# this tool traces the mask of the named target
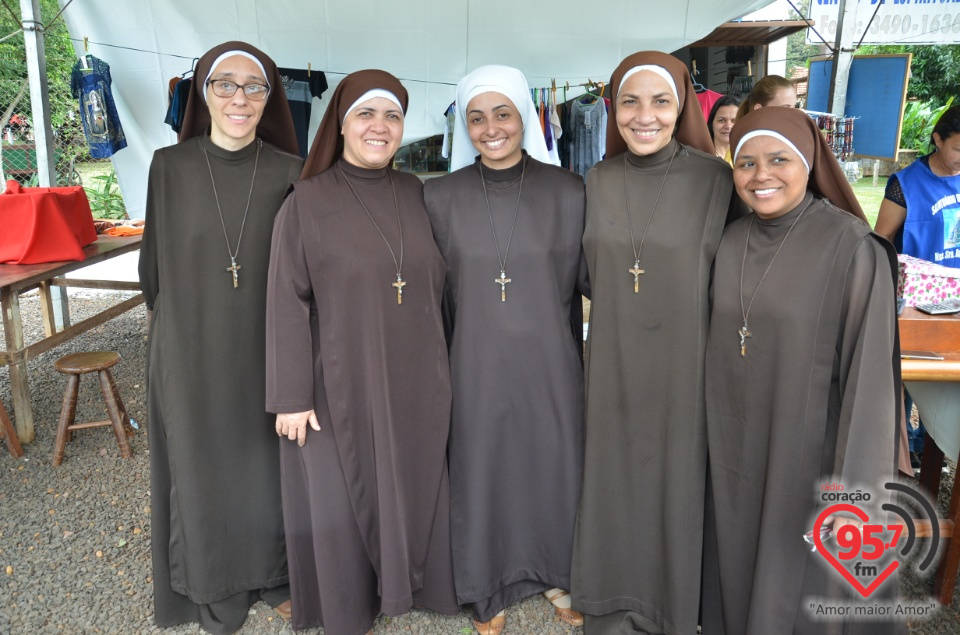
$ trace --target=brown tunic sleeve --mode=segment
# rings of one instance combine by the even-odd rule
[[[897,427],[896,398],[898,394],[895,369],[891,365],[891,352],[894,347],[896,322],[894,289],[887,257],[879,241],[870,235],[865,235],[856,248],[847,277],[846,312],[839,343],[839,378],[841,395],[840,414],[834,472],[845,483],[878,487],[878,477],[888,481],[892,475]]]
[[[296,190],[288,196],[276,218],[272,241],[267,290],[266,342],[266,410],[276,413],[303,412],[314,408],[314,383],[311,326],[311,314],[316,312],[308,267],[301,237],[301,228]]]
[[[145,220],[143,239],[141,244],[138,268],[140,285],[144,295],[147,308],[152,311],[159,292],[158,251],[156,236],[159,230],[157,213],[163,206],[162,198],[164,189],[162,185],[163,171],[163,153],[158,151],[154,155],[149,172]]]

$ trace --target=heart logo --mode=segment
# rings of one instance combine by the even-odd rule
[[[827,550],[823,544],[821,536],[821,528],[826,518],[838,512],[843,511],[855,514],[862,522],[867,523],[869,518],[865,512],[853,505],[847,504],[837,504],[829,507],[820,514],[815,522],[813,534],[817,551],[865,598],[869,597],[898,567],[899,563],[896,559],[892,560],[884,570],[879,573],[872,583],[865,587],[847,568],[843,566],[831,552]]]

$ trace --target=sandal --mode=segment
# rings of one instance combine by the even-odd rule
[[[289,621],[292,616],[292,603],[289,599],[273,608],[278,615],[285,620]]]
[[[571,594],[567,591],[562,590],[552,596],[548,596],[544,593],[545,598],[554,605],[555,613],[558,618],[565,623],[572,626],[577,627],[583,626],[584,619],[582,614],[570,608],[562,608],[556,604],[556,601]]]
[[[505,625],[505,616],[501,615],[498,615],[493,617],[490,621],[481,623],[475,619],[473,621],[474,627],[479,635],[500,635],[504,629]]]

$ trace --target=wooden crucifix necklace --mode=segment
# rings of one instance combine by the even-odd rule
[[[752,338],[752,333],[749,329],[748,318],[750,310],[760,288],[790,234],[805,212],[813,202],[812,198],[795,218],[785,234],[756,287],[745,309],[744,307],[743,292],[743,278],[751,231],[756,219],[756,213],[751,218],[745,242],[740,275],[740,303],[743,322],[738,332],[740,340],[740,351],[741,357],[745,357],[746,351],[746,338]]]
[[[499,265],[500,263],[500,274],[499,278],[493,279],[495,283],[500,285],[501,295],[501,301],[505,303],[506,297],[505,286],[513,280],[506,277],[505,269],[513,234],[515,229],[520,206],[525,169],[525,161],[521,157],[521,174],[518,194],[513,222],[502,258],[489,202],[487,191],[483,174],[483,166],[482,161],[479,165],[481,180],[490,224],[496,249]]]
[[[390,170],[387,170],[387,174],[390,181],[395,207],[399,236],[399,248],[400,256],[398,260],[392,247],[359,195],[351,182],[340,166],[338,164],[337,168],[345,180],[370,221],[374,226],[388,248],[396,268],[396,280],[390,284],[397,290],[397,304],[402,305],[403,288],[408,283],[402,279],[402,273],[403,257],[404,253],[401,221],[395,186]]]
[[[650,217],[647,222],[643,232],[639,246],[635,243],[635,236],[633,228],[628,188],[628,181],[627,166],[628,160],[624,156],[624,189],[626,205],[626,211],[631,242],[635,259],[633,266],[628,271],[633,277],[634,291],[635,295],[639,293],[639,277],[644,274],[646,270],[640,269],[640,256],[644,241],[656,213],[661,195],[668,175],[674,159],[679,149],[678,147],[672,154],[658,191]]]
[[[200,145],[204,155],[210,176],[218,212],[222,227],[226,243],[228,253],[231,262],[231,266],[226,268],[227,272],[232,273],[233,283],[233,288],[238,289],[238,272],[242,267],[235,262],[239,252],[243,231],[249,210],[258,166],[259,153],[262,146],[262,140],[256,139],[257,147],[254,166],[253,175],[251,179],[246,206],[242,219],[241,226],[235,250],[231,250],[230,243],[224,220],[215,182],[208,154],[202,142]]]

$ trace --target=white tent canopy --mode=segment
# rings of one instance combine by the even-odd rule
[[[633,51],[651,49],[671,52],[711,32],[717,25],[769,4],[773,0],[604,0],[595,4],[563,0],[393,0],[123,0],[83,0],[72,4],[63,14],[73,38],[89,38],[89,52],[110,64],[115,99],[129,146],[113,158],[129,214],[143,217],[148,166],[155,149],[175,143],[175,133],[164,123],[169,79],[190,70],[191,60],[222,41],[244,40],[264,50],[281,66],[325,71],[332,91],[344,74],[364,68],[382,68],[401,78],[410,95],[410,108],[406,119],[405,140],[414,140],[442,132],[444,110],[454,97],[454,85],[467,72],[482,64],[499,63],[520,67],[532,86],[547,86],[553,77],[559,84],[608,79],[619,60]],[[311,133],[317,127],[327,99],[314,103]]]

